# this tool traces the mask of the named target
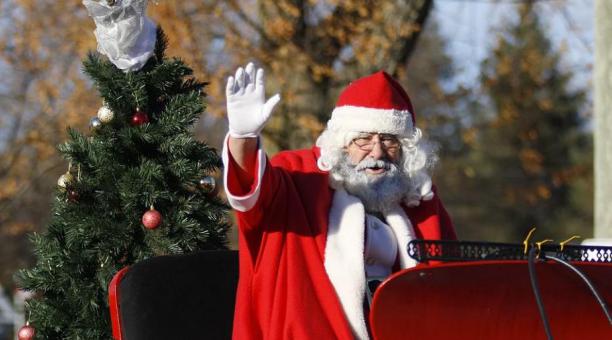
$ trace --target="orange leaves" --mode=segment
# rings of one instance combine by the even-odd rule
[[[549,187],[543,184],[539,184],[532,187],[524,187],[516,185],[510,186],[505,187],[503,199],[505,203],[509,205],[513,205],[521,203],[526,203],[528,206],[535,207],[543,201],[548,200],[552,197],[552,193]]]
[[[466,144],[470,146],[474,146],[476,144],[478,132],[476,128],[468,128],[462,131],[462,141]]]
[[[32,151],[36,153],[38,160],[47,160],[56,156],[55,145],[49,143],[48,134],[55,132],[54,129],[50,129],[40,130],[31,130],[27,132],[24,142],[29,148]]]
[[[0,201],[8,200],[9,199],[14,195],[16,194],[19,188],[19,183],[16,178],[9,178],[0,182],[3,184],[0,187]]]
[[[276,6],[278,6],[278,10],[285,16],[291,18],[294,20],[298,20],[303,13],[296,5],[289,1],[280,1],[276,0]]]
[[[322,79],[326,79],[333,78],[335,73],[332,67],[328,65],[314,64],[311,67],[312,76],[315,81],[321,81]]]
[[[585,176],[589,175],[592,170],[588,166],[581,164],[575,165],[569,168],[553,173],[553,184],[556,188],[567,184],[580,178],[584,178]]]
[[[0,235],[4,236],[5,235],[10,237],[14,237],[28,233],[33,231],[36,229],[33,224],[29,223],[21,222],[13,222],[5,224],[1,230],[0,228]]]
[[[324,129],[324,125],[314,117],[310,116],[303,115],[298,117],[298,124],[305,129],[310,133],[310,137],[314,140],[318,137],[323,130]]]
[[[542,110],[543,111],[549,111],[554,109],[554,105],[553,101],[549,98],[544,98],[537,101],[538,108]]]
[[[266,22],[264,28],[266,32],[267,32],[269,36],[282,41],[284,40],[286,41],[291,39],[295,33],[294,26],[292,22],[286,19],[282,18],[273,18]]]
[[[526,148],[519,151],[519,157],[521,165],[525,172],[531,175],[539,173],[543,171],[543,162],[544,158],[542,154],[534,149]]]
[[[358,16],[362,18],[366,18],[370,13],[370,6],[368,5],[371,5],[369,1],[339,1],[337,5],[338,6],[342,6],[348,11],[354,12],[358,14]]]
[[[513,60],[510,58],[503,58],[499,60],[498,60],[497,64],[496,73],[497,77],[502,77],[507,76],[513,73],[514,66],[513,64]]]
[[[7,65],[8,75],[2,81],[7,95],[0,103],[0,113],[13,130],[14,138],[2,136],[4,143],[0,149],[0,224],[4,233],[16,235],[42,227],[41,220],[45,219],[49,208],[49,191],[53,189],[56,179],[57,164],[61,164],[55,146],[64,139],[66,125],[82,127],[96,111],[88,112],[74,102],[87,105],[97,94],[89,84],[85,84],[80,69],[80,61],[87,51],[97,46],[93,35],[93,21],[87,16],[80,0],[50,1],[18,0],[14,2],[10,12],[2,14],[10,21],[10,26],[3,27],[3,34],[0,38],[0,58]]]
[[[503,100],[499,105],[497,119],[493,123],[493,128],[498,128],[506,124],[512,123],[514,121],[519,117],[520,113],[517,111],[518,109],[515,104],[510,100]]]

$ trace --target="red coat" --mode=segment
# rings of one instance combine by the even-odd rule
[[[334,192],[329,186],[328,174],[319,170],[315,162],[320,153],[316,147],[310,150],[287,151],[277,154],[272,160],[268,160],[260,149],[255,182],[250,193],[241,192],[234,172],[235,165],[224,149],[225,173],[225,183],[229,201],[235,209],[239,230],[240,267],[233,335],[234,339],[263,339],[270,340],[293,339],[351,339],[355,337],[325,266],[326,245],[331,204],[334,199]],[[456,239],[455,233],[448,215],[436,194],[433,199],[413,208],[403,208],[413,225],[416,237],[430,239]]]

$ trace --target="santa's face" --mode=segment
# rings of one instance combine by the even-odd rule
[[[394,136],[374,134],[365,134],[357,137],[346,148],[346,155],[332,171],[341,177],[345,189],[350,193],[360,198],[368,211],[377,211],[381,212],[395,203],[399,203],[405,193],[409,189],[410,183],[399,165],[400,159],[400,143]]]
[[[387,134],[369,133],[363,133],[353,139],[346,149],[351,163],[358,166],[362,164],[366,166],[363,170],[368,175],[374,176],[381,175],[388,171],[388,167],[380,166],[382,163],[377,161],[388,161],[393,163],[397,163],[400,157],[400,142],[396,136]],[[362,161],[369,160],[364,164]]]

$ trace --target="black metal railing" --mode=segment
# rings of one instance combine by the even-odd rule
[[[556,257],[566,261],[574,261],[608,263],[612,263],[612,247],[596,246],[567,245],[563,246],[556,244],[545,244],[538,247],[534,244],[529,245],[527,250],[523,244],[499,243],[489,242],[430,240],[414,240],[409,243],[408,248],[408,252],[411,257],[420,262],[431,261],[471,261],[494,260],[528,260],[528,250],[532,247],[536,247],[539,254]]]

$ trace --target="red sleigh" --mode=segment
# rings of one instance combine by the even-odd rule
[[[567,246],[561,251],[560,246],[543,246],[539,252],[539,260],[533,262],[544,314],[544,319],[540,313],[530,278],[528,259],[521,245],[444,241],[413,241],[410,245],[409,253],[419,261],[431,263],[396,273],[381,283],[375,291],[370,310],[370,324],[374,340],[416,339],[547,339],[547,330],[554,339],[612,339],[612,324],[609,320],[608,306],[612,305],[612,248],[598,247]],[[153,339],[228,339],[231,335],[234,295],[238,276],[236,252],[222,251],[155,258],[144,261],[118,273],[109,286],[114,338],[124,340]],[[571,264],[586,276],[602,301],[597,301],[592,291],[578,274],[561,263],[554,261],[553,257]]]
[[[109,284],[109,301],[113,335],[114,340],[134,340],[215,339],[231,339],[233,314],[238,276],[238,252],[222,250],[200,252],[182,255],[153,257],[123,269],[116,274]]]
[[[466,242],[416,241],[410,244],[410,254],[420,260],[455,261],[429,266],[419,266],[396,273],[379,285],[374,295],[371,308],[370,321],[373,336],[375,340],[409,339],[558,339],[612,339],[612,323],[608,306],[612,305],[612,248],[567,246],[562,252],[559,246],[542,247],[538,252],[538,259],[533,259],[534,276],[530,277],[527,258],[522,245]],[[533,277],[544,313],[540,313],[532,281]],[[588,284],[573,270],[576,269],[586,277]],[[575,269],[563,265],[569,263]]]

